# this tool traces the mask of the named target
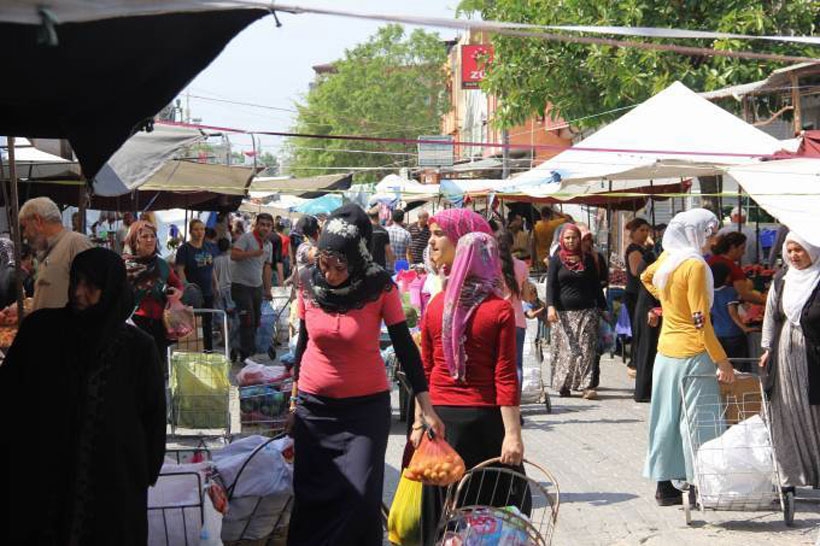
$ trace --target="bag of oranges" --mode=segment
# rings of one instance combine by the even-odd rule
[[[465,471],[465,463],[455,450],[442,438],[436,437],[430,428],[424,435],[403,475],[409,480],[421,482],[426,485],[445,486],[455,483],[461,479]]]

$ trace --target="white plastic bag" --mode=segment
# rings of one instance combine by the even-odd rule
[[[526,336],[523,353],[523,364],[521,394],[521,404],[538,402],[542,395],[543,391],[543,387],[541,365],[537,360],[534,353],[534,343],[531,342],[535,340],[538,334],[538,320],[527,320]]]
[[[226,542],[241,540],[257,540],[266,538],[273,532],[277,525],[281,528],[286,528],[289,522],[292,503],[289,492],[265,497],[244,497],[231,499],[228,512],[225,516],[222,523],[222,540]]]
[[[724,434],[701,445],[697,452],[696,461],[696,470],[699,480],[701,499],[704,507],[724,507],[730,500],[733,504],[742,503],[747,499],[752,504],[766,498],[774,491],[776,475],[774,469],[774,461],[769,432],[765,424],[758,414],[729,428]]]
[[[256,363],[249,359],[246,359],[246,364],[236,375],[237,382],[239,386],[255,385],[274,382],[281,381],[290,376],[284,366],[268,366]]]
[[[282,453],[293,445],[293,438],[285,437],[271,441],[254,454],[254,450],[261,444],[271,439],[263,436],[255,435],[235,441],[213,454],[213,460],[229,494],[233,497],[255,496],[260,497],[283,493],[292,494],[293,463],[287,461]],[[234,486],[232,493],[229,489]]]

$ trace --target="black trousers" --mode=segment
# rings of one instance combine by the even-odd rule
[[[239,314],[240,332],[240,356],[242,360],[256,353],[255,346],[255,342],[256,332],[260,324],[263,293],[263,287],[251,287],[236,283],[231,284],[231,294]]]
[[[294,460],[294,505],[289,527],[287,546],[382,546],[381,508],[386,448],[389,434],[391,413],[389,391],[377,394],[352,398],[336,399],[300,393],[293,427],[294,449],[297,454]]]

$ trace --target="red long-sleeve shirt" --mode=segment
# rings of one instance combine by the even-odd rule
[[[444,294],[440,293],[430,302],[422,321],[422,357],[432,403],[443,406],[518,406],[519,402],[516,360],[515,312],[509,302],[492,295],[481,303],[468,321],[465,345],[467,359],[465,383],[457,383],[450,375],[445,360],[441,341],[444,299]]]

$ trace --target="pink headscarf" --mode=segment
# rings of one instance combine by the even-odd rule
[[[492,235],[492,230],[489,224],[483,217],[471,210],[462,208],[451,208],[439,212],[430,218],[429,223],[435,223],[441,227],[445,234],[455,246],[458,243],[459,239],[465,235],[472,232],[482,232]]]
[[[442,332],[442,344],[446,363],[451,376],[457,381],[465,381],[467,356],[464,347],[466,327],[470,317],[476,308],[491,294],[503,297],[501,278],[501,265],[497,243],[491,234],[473,232],[462,236],[458,241],[455,258],[445,292]]]

